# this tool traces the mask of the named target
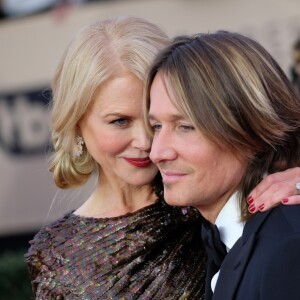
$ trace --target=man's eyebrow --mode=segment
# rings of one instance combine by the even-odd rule
[[[178,121],[185,120],[187,119],[183,116],[179,114],[170,114],[172,115],[168,115],[167,117],[169,121]],[[152,114],[148,114],[148,119],[151,120],[157,120],[157,118]]]
[[[151,114],[148,114],[148,118],[149,122],[151,120],[156,120],[155,116]]]

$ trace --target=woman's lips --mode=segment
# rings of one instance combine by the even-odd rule
[[[125,160],[135,167],[144,168],[148,167],[152,162],[150,159],[151,158],[125,158]]]

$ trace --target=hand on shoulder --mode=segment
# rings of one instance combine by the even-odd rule
[[[300,191],[295,187],[298,182],[300,186],[300,167],[296,167],[280,172],[274,173],[269,175],[260,182],[253,190],[249,195],[247,201],[249,205],[249,210],[251,213],[255,213],[258,211],[265,211],[271,208],[280,204],[289,205],[295,205],[300,204]]]

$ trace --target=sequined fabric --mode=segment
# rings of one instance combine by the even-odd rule
[[[31,242],[31,247],[25,256],[32,282],[35,299],[80,299],[84,300],[101,299],[118,299],[122,300],[137,299],[141,300],[156,299],[184,300],[203,299],[206,264],[206,257],[200,235],[202,221],[199,215],[195,210],[188,208],[179,209],[168,206],[162,200],[154,204],[133,213],[118,217],[101,219],[82,217],[69,213],[60,219],[41,229]]]

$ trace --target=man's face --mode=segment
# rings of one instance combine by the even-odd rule
[[[195,206],[208,219],[213,220],[219,212],[230,196],[234,192],[242,177],[246,167],[246,163],[242,163],[232,152],[224,150],[208,139],[198,130],[193,126],[192,122],[179,111],[170,100],[159,73],[158,73],[155,78],[151,87],[150,94],[151,102],[149,112],[149,120],[154,132],[154,136],[150,156],[152,160],[158,167],[162,175],[164,186],[165,198],[168,203],[172,205],[187,206]]]

